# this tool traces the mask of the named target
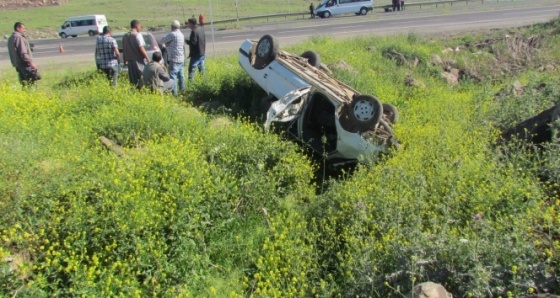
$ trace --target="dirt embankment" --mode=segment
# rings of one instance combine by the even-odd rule
[[[0,2],[0,10],[12,10],[23,9],[32,7],[53,6],[57,5],[66,4],[68,0],[4,0]]]

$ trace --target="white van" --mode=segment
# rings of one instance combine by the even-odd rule
[[[353,13],[357,15],[365,15],[373,9],[373,0],[323,0],[317,7],[314,14],[322,18],[328,18],[333,15],[348,14]]]
[[[69,36],[76,37],[79,35],[88,34],[89,36],[93,36],[102,33],[104,27],[108,25],[105,15],[88,15],[86,16],[80,16],[68,18],[61,27],[58,31],[61,38],[66,38]]]

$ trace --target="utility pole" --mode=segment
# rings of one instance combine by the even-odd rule
[[[210,15],[211,30],[212,40],[213,53],[215,56],[215,42],[214,35],[213,18],[213,12],[211,2],[211,0],[207,0],[209,1]]]
[[[237,22],[237,26],[239,26],[239,17],[238,4],[238,0],[236,0],[236,8]]]

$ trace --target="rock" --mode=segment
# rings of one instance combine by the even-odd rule
[[[406,65],[407,63],[407,59],[405,55],[393,49],[391,49],[384,54],[385,56],[396,61],[397,65]]]
[[[342,60],[340,60],[336,62],[336,63],[328,65],[328,69],[332,69],[336,70],[347,71],[353,73],[357,73],[356,69],[349,65],[344,61]]]
[[[458,77],[452,73],[450,72],[445,72],[445,71],[441,73],[442,77],[446,80],[449,85],[454,86],[458,84]]]
[[[449,71],[449,73],[450,73],[458,79],[456,80],[459,80],[461,76],[461,71],[459,69],[455,68],[451,68]]]
[[[452,68],[456,68],[457,62],[455,59],[447,58],[445,59],[443,59],[443,64],[445,68],[445,69],[449,71]]]
[[[452,298],[453,296],[449,293],[446,290],[442,285],[436,283],[430,282],[425,282],[420,284],[419,284],[414,287],[411,293],[410,293],[405,297],[410,298]]]
[[[412,87],[421,88],[421,89],[425,88],[425,84],[422,82],[417,80],[410,75],[407,75],[404,80],[405,85],[408,86]]]
[[[441,57],[438,55],[434,54],[434,56],[433,54],[430,61],[432,65],[437,65],[435,66],[443,65],[443,61]]]
[[[512,93],[516,96],[521,96],[523,94],[524,90],[524,89],[521,83],[517,80],[513,83]]]
[[[543,71],[554,71],[556,70],[556,66],[553,64],[549,64],[551,63],[547,64],[538,68],[540,69],[538,70]]]
[[[443,50],[442,53],[444,54],[453,53],[454,51],[455,50],[451,48],[447,48]]]

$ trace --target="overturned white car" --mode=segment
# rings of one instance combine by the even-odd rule
[[[370,95],[363,95],[349,86],[332,77],[320,67],[319,56],[314,52],[308,51],[299,56],[280,50],[276,37],[265,35],[258,41],[246,40],[241,45],[239,52],[239,63],[254,81],[269,94],[269,106],[264,127],[268,130],[274,122],[274,127],[286,131],[289,136],[298,140],[326,159],[331,164],[355,162],[361,159],[371,160],[381,153],[386,153],[390,147],[398,143],[393,134],[392,126],[397,120],[399,114],[393,105],[383,104],[376,98]]]

